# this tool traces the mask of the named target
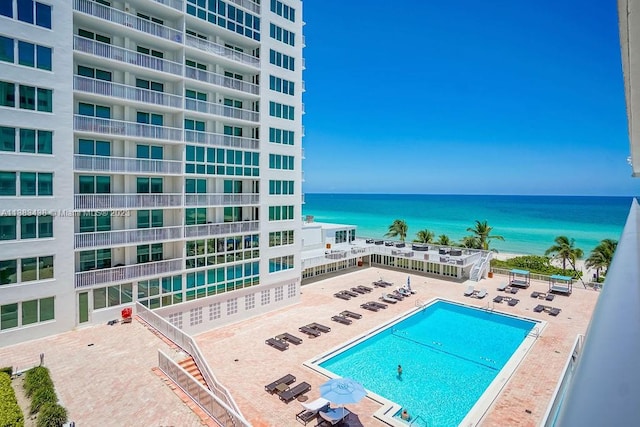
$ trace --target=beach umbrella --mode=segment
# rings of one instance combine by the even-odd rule
[[[361,384],[350,378],[335,378],[326,382],[320,386],[320,396],[334,404],[341,405],[343,408],[343,417],[344,415],[344,405],[349,404],[356,403],[366,396],[367,392]]]
[[[407,279],[407,288],[410,292],[411,288],[410,281],[410,276],[408,276]]]

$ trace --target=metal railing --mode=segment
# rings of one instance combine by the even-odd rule
[[[178,30],[144,19],[117,9],[110,7],[88,0],[74,0],[73,6],[74,10],[87,14],[124,26],[158,37],[180,43],[182,42],[182,32]]]
[[[148,208],[161,207],[177,207],[182,205],[182,194],[169,194],[165,193],[153,194],[115,194],[109,193],[107,194],[78,194],[74,195],[74,209],[83,210],[122,209]]]
[[[227,88],[233,89],[255,95],[259,94],[259,86],[245,81],[229,77],[208,71],[187,66],[185,69],[185,77]]]
[[[259,194],[235,194],[213,193],[209,193],[205,194],[185,194],[185,206],[190,206],[233,205],[253,205],[259,203]]]
[[[184,130],[184,139],[186,142],[190,142],[222,147],[228,147],[250,149],[257,150],[259,147],[259,140],[250,138],[221,134],[207,132],[203,132],[191,130]]]
[[[182,64],[159,58],[105,43],[99,42],[76,35],[74,38],[74,50],[133,65],[176,75],[182,76],[183,72],[183,68]]]
[[[79,233],[74,236],[75,244],[75,248],[104,247],[112,247],[118,245],[130,244],[148,242],[156,242],[166,240],[172,240],[181,239],[183,235],[183,226],[173,226],[171,227],[156,227],[141,229],[118,230],[88,233]]]
[[[245,8],[249,10],[258,14],[260,14],[260,10],[261,10],[259,3],[257,3],[252,0],[229,0],[229,1]]]
[[[113,283],[118,283],[134,279],[137,279],[148,276],[152,276],[179,271],[183,269],[183,258],[175,259],[124,266],[105,269],[87,271],[75,273],[75,289],[82,288],[98,284]]]
[[[138,302],[136,304],[136,312],[142,319],[159,332],[175,343],[193,358],[211,392],[219,399],[231,408],[239,420],[244,425],[250,426],[250,424],[246,421],[229,391],[218,381],[206,360],[202,355],[196,341],[189,335],[185,332],[179,329],[149,309]]]
[[[178,10],[183,12],[184,8],[184,4],[182,0],[152,0],[160,4],[162,4]]]
[[[197,100],[190,98],[185,98],[185,108],[189,110],[236,119],[254,122],[259,122],[259,113],[254,111],[248,110],[220,104]]]
[[[143,138],[158,139],[178,142],[182,141],[183,129],[119,120],[94,117],[90,116],[74,115],[74,130],[79,131],[85,131],[95,133],[114,135],[127,136],[137,138]]]
[[[219,56],[251,66],[256,68],[260,68],[260,59],[251,55],[241,52],[235,50],[219,44],[190,35],[186,35],[185,45],[199,49]]]
[[[191,225],[184,227],[185,231],[185,238],[212,236],[224,234],[237,233],[255,232],[259,230],[259,221],[245,221],[241,222],[221,223],[213,224]]]
[[[136,87],[112,82],[75,75],[74,78],[74,90],[111,97],[149,104],[178,108],[182,108],[184,99],[180,96]]]
[[[104,156],[93,156],[74,154],[74,170],[91,171],[122,172],[169,175],[170,174],[182,174],[182,161],[129,158]]]

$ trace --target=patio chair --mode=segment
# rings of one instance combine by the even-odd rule
[[[343,407],[339,408],[330,408],[327,410],[319,413],[320,417],[325,421],[331,426],[339,424],[348,418],[351,413],[350,411]]]
[[[397,292],[401,294],[402,296],[407,297],[412,295],[410,291],[409,291],[405,288],[402,287],[397,289]]]
[[[346,295],[353,297],[355,297],[359,296],[359,294],[355,292],[347,290],[342,290],[341,292]]]
[[[539,298],[541,294],[540,292],[534,291],[533,293],[532,291],[531,297],[534,298]]]
[[[355,319],[361,319],[362,317],[362,315],[358,313],[353,312],[346,310],[340,313],[340,315],[347,317],[349,317]]]
[[[393,298],[397,299],[398,301],[402,301],[404,298],[404,296],[398,291],[397,290],[390,292],[388,295],[392,297]]]
[[[471,296],[475,293],[475,289],[473,285],[469,285],[466,291],[464,291],[464,296]]]
[[[336,321],[334,322],[340,323],[346,325],[351,325],[353,321],[343,316],[337,315],[333,316],[332,316],[331,320]]]
[[[555,297],[555,295],[554,294],[548,293],[545,298],[545,300],[549,301],[553,301]]]
[[[386,304],[375,301],[371,301],[366,304],[372,305],[375,307],[383,309],[385,309],[389,306]]]
[[[327,333],[331,331],[331,328],[315,322],[308,325],[307,326],[318,331],[323,333]]]
[[[550,315],[555,316],[557,316],[561,311],[561,309],[557,308],[550,308],[548,311]]]
[[[370,304],[371,303],[364,303],[366,304],[361,304],[360,307],[367,310],[375,312],[377,312],[381,309],[380,308]]]
[[[366,292],[371,292],[373,289],[369,287],[362,285],[358,285],[360,286],[356,286],[360,289]]]
[[[399,301],[388,294],[381,294],[383,295],[379,298],[383,301],[388,303],[395,304]]]
[[[295,336],[288,333],[282,333],[274,338],[278,339],[297,345],[301,344],[304,341],[300,338]]]
[[[543,305],[537,305],[533,310],[534,312],[539,313],[545,310],[545,306]]]
[[[311,390],[311,385],[306,382],[302,382],[291,388],[280,393],[279,398],[286,403],[290,402],[290,401],[295,399]]]
[[[272,394],[276,391],[276,387],[280,384],[286,384],[288,385],[293,383],[296,381],[296,377],[291,374],[288,374],[271,383],[265,386],[265,391],[266,391]]]
[[[301,423],[305,425],[317,417],[319,412],[328,409],[330,402],[323,398],[319,398],[309,403],[301,403],[304,409],[296,415],[296,419]]]
[[[493,300],[493,302],[497,303],[501,303],[503,301],[504,297],[502,296],[496,296]]]
[[[361,295],[366,293],[367,292],[357,287],[352,287],[351,290],[352,291],[357,293]]]
[[[334,294],[335,297],[345,300],[350,300],[351,298],[350,296],[343,293],[343,292],[339,292]]]
[[[476,298],[480,299],[484,298],[487,294],[487,290],[486,288],[482,288],[475,296]]]
[[[290,345],[286,342],[275,338],[270,338],[265,341],[266,344],[271,346],[281,351],[287,350],[289,346]]]
[[[515,306],[519,301],[519,299],[512,298],[508,301],[508,305],[511,306]]]
[[[507,283],[501,283],[497,288],[498,291],[504,291],[509,287]]]
[[[304,333],[311,337],[318,337],[322,334],[320,332],[315,329],[311,328],[308,326],[303,326],[299,328],[299,331]]]

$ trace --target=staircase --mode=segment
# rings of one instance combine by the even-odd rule
[[[201,372],[197,366],[193,358],[190,356],[177,363],[206,388],[209,389],[209,388],[205,381]]]
[[[485,252],[480,259],[476,263],[472,269],[470,275],[470,280],[477,282],[481,279],[483,274],[487,268],[487,266],[492,257],[492,252]]]

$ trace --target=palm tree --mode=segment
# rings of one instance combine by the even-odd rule
[[[416,239],[414,239],[414,242],[421,243],[431,243],[435,240],[434,239],[435,236],[433,232],[427,229],[423,229],[423,230],[418,231],[416,235]]]
[[[490,241],[494,239],[504,241],[504,237],[497,235],[492,235],[490,234],[494,227],[489,226],[486,220],[482,222],[476,219],[474,228],[467,228],[467,232],[468,231],[474,234],[479,241],[479,248],[481,249],[488,250]]]
[[[582,258],[584,254],[582,249],[575,247],[575,240],[564,236],[557,236],[555,239],[555,245],[552,246],[545,251],[545,255],[553,254],[554,258],[562,260],[563,269],[566,273],[566,263],[569,262],[575,272],[576,270],[575,263],[576,259]]]
[[[408,230],[408,226],[404,220],[396,219],[389,227],[388,231],[385,235],[385,237],[399,237],[401,241],[405,241],[407,234]]]
[[[584,265],[588,268],[596,268],[596,281],[598,281],[600,276],[600,270],[603,269],[607,270],[612,262],[613,256],[617,247],[617,241],[610,239],[604,239],[592,250]]]
[[[459,245],[465,248],[480,249],[480,242],[477,236],[464,236]]]
[[[449,237],[447,235],[443,234],[439,236],[437,242],[435,242],[439,245],[445,246],[449,246],[451,245],[451,241]]]

